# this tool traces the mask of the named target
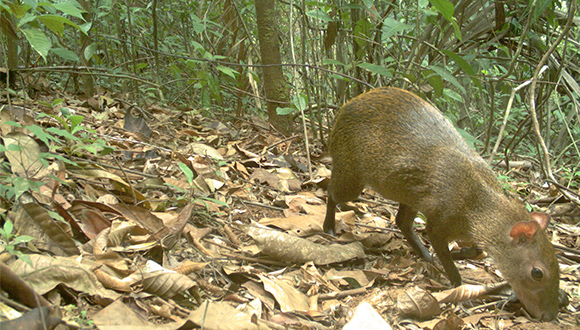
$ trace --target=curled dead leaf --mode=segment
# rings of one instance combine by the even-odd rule
[[[397,300],[397,308],[402,315],[407,316],[415,317],[420,319],[424,319],[432,317],[441,313],[441,310],[437,300],[429,292],[418,287],[415,287],[400,294]]]
[[[122,292],[132,292],[132,289],[128,283],[121,280],[106,273],[100,269],[93,270],[93,272],[97,278],[103,285],[106,288]]]
[[[237,227],[242,230],[256,241],[262,252],[274,258],[288,262],[299,263],[304,263],[308,261],[312,261],[317,265],[324,265],[364,257],[364,251],[361,242],[356,242],[344,245],[334,244],[327,246],[316,244],[307,240],[277,231],[252,225],[240,225]]]
[[[449,302],[456,303],[478,298],[485,295],[489,294],[489,292],[495,290],[500,286],[505,285],[505,282],[494,285],[462,285],[458,287],[451,289],[435,293],[433,293],[433,297],[441,303],[447,303]]]

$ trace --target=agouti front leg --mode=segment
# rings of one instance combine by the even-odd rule
[[[433,262],[433,258],[424,245],[420,240],[416,233],[413,229],[413,225],[414,219],[418,212],[407,205],[401,203],[396,217],[396,223],[398,227],[414,250],[425,260],[429,262]]]

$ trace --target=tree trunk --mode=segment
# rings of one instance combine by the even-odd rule
[[[275,7],[276,2],[271,0],[256,0],[255,4],[258,30],[258,35],[262,64],[266,65],[263,69],[263,82],[265,89],[265,93],[267,100],[267,109],[269,120],[273,127],[286,135],[290,135],[293,130],[293,126],[292,117],[287,115],[278,115],[276,111],[277,107],[288,107],[289,95],[288,85],[286,84],[283,73],[282,66],[274,64],[281,64],[278,30],[279,26],[278,19],[278,12]],[[275,66],[266,66],[273,64]]]

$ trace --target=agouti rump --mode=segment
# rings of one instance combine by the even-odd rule
[[[546,321],[555,319],[558,312],[559,270],[555,252],[544,230],[550,221],[550,216],[544,213],[528,213],[520,202],[506,196],[495,175],[482,158],[468,146],[448,120],[436,109],[418,96],[399,88],[378,88],[353,99],[340,109],[330,136],[330,153],[333,159],[332,174],[328,190],[328,202],[323,231],[333,234],[335,230],[335,210],[337,204],[353,200],[368,186],[386,198],[400,203],[396,223],[415,251],[425,260],[433,261],[432,257],[413,230],[413,221],[418,211],[427,218],[426,230],[432,245],[452,284],[456,286],[461,285],[461,277],[451,257],[448,244],[452,240],[459,240],[480,246],[491,256],[504,278],[509,282],[518,297],[533,317]]]

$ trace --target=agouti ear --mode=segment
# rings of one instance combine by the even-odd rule
[[[510,236],[512,239],[513,244],[518,245],[524,244],[533,238],[536,232],[540,227],[539,223],[535,221],[522,221],[515,223],[512,227],[510,231]]]
[[[546,229],[551,219],[550,215],[547,214],[542,212],[534,212],[530,214],[533,220],[537,222],[543,230],[547,230]]]

